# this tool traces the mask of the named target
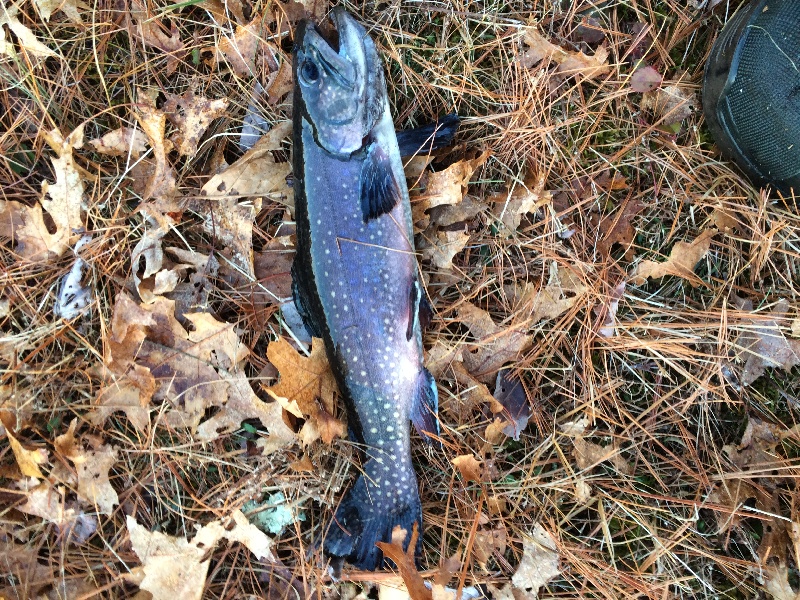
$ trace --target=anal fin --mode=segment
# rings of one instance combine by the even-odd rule
[[[435,442],[434,436],[438,436],[440,432],[438,417],[438,392],[436,383],[432,375],[427,369],[423,368],[418,375],[414,401],[412,405],[410,417],[415,428],[427,443]]]

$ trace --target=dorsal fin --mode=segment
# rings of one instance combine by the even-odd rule
[[[363,219],[366,224],[370,220],[389,212],[397,205],[401,198],[400,185],[395,176],[390,158],[386,152],[376,141],[369,145],[366,157],[362,167],[360,179],[360,197]]]

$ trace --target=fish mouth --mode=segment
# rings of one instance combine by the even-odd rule
[[[343,8],[340,6],[333,9],[330,18],[334,28],[322,28],[310,21],[305,21],[301,34],[301,39],[297,40],[301,48],[309,55],[314,55],[328,74],[336,79],[339,84],[346,88],[355,89],[359,75],[363,73],[367,62],[364,41],[367,34],[361,25]]]

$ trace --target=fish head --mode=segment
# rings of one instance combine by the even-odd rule
[[[327,151],[338,156],[348,156],[363,147],[364,140],[382,114],[386,103],[386,92],[382,66],[373,42],[359,23],[341,7],[337,7],[331,15],[338,34],[338,42],[326,37],[312,21],[302,21],[296,30],[294,59],[295,93],[300,109],[313,128],[317,142]]]

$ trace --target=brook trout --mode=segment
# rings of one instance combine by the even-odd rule
[[[362,473],[342,500],[322,542],[326,555],[344,558],[360,569],[373,570],[383,564],[377,541],[390,541],[392,529],[399,524],[410,534],[415,521],[421,529],[421,504],[410,452],[410,420],[423,437],[438,434],[436,382],[422,364],[423,354],[419,313],[425,297],[417,272],[410,207],[399,147],[389,109],[382,65],[373,43],[362,26],[340,7],[331,14],[339,40],[328,40],[312,21],[301,22],[295,31],[293,153],[297,254],[292,268],[294,301],[310,334],[324,339],[326,351],[347,407],[350,436],[364,448]],[[411,154],[424,147],[429,130],[403,135],[404,153]],[[453,116],[444,125],[453,128]]]

